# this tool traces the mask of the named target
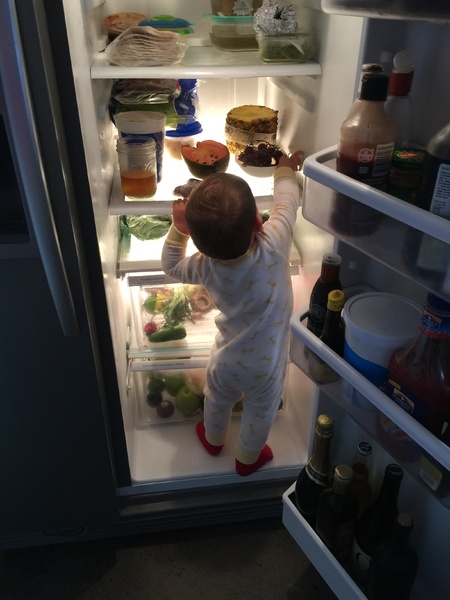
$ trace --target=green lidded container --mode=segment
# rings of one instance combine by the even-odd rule
[[[413,148],[397,148],[394,149],[389,176],[387,192],[392,195],[411,204],[415,204],[415,197],[420,184],[426,153],[424,150]]]

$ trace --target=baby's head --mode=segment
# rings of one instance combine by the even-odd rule
[[[250,246],[253,232],[258,230],[258,214],[255,199],[248,184],[241,178],[232,174],[218,173],[209,176],[194,188],[189,197],[185,213],[186,222],[193,241],[199,251],[209,257],[224,260],[234,259],[244,254]]]

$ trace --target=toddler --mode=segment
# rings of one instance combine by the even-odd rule
[[[210,175],[194,188],[188,199],[176,200],[173,205],[173,222],[162,251],[162,268],[167,274],[183,283],[203,284],[220,313],[216,319],[217,333],[206,370],[204,421],[196,425],[197,436],[210,455],[218,455],[224,446],[233,406],[243,396],[243,409],[235,459],[236,472],[243,476],[253,473],[273,458],[272,450],[266,442],[280,403],[285,374],[288,348],[289,322],[292,311],[292,295],[289,258],[299,202],[299,192],[295,172],[301,163],[301,152],[296,152],[289,157],[282,157],[274,173],[274,188],[273,205],[270,218],[264,225],[249,185],[240,177],[225,173]],[[190,257],[185,256],[189,235],[199,252]]]

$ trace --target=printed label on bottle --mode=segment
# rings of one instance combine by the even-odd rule
[[[430,206],[430,212],[450,220],[450,165],[443,163],[439,166]]]
[[[368,577],[370,567],[371,557],[362,550],[354,538],[351,553],[351,568],[354,578],[361,583],[367,583]]]
[[[386,394],[398,405],[406,412],[414,417],[418,421],[423,424],[425,423],[431,409],[416,395],[407,388],[407,387],[397,383],[393,380],[389,378],[387,385]]]
[[[381,189],[386,189],[394,145],[393,143],[374,146],[361,145],[357,148],[353,147],[354,154],[350,155],[345,152],[345,147],[339,147],[337,155],[337,170],[342,173],[365,184]]]
[[[417,257],[417,268],[436,273],[445,273],[448,265],[448,261],[446,256],[447,246],[441,241],[427,234],[423,234],[420,244],[419,251]]]
[[[329,486],[328,485],[328,474],[324,474],[317,471],[312,467],[310,463],[306,463],[306,472],[310,479],[312,480],[316,483],[325,487]]]

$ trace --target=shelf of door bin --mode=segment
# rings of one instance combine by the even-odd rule
[[[336,171],[336,145],[310,156],[304,161],[303,170],[305,177],[302,212],[306,219],[357,249],[383,263],[450,302],[450,221],[353,179]]]
[[[308,306],[304,306],[290,318],[290,358],[306,375],[316,383],[323,392],[341,407],[370,435],[380,443],[391,455],[402,466],[446,507],[450,509],[450,448],[442,442],[325,344],[306,328]],[[316,356],[328,365],[335,374],[331,378],[329,371],[324,378],[316,366]]]
[[[283,493],[283,500],[282,518],[283,524],[308,558],[335,594],[341,600],[367,600],[366,595],[344,567],[333,555],[328,549],[313,529],[302,516],[296,507],[295,498],[295,483]],[[417,589],[417,583],[411,592],[411,600],[420,600],[424,597]]]

